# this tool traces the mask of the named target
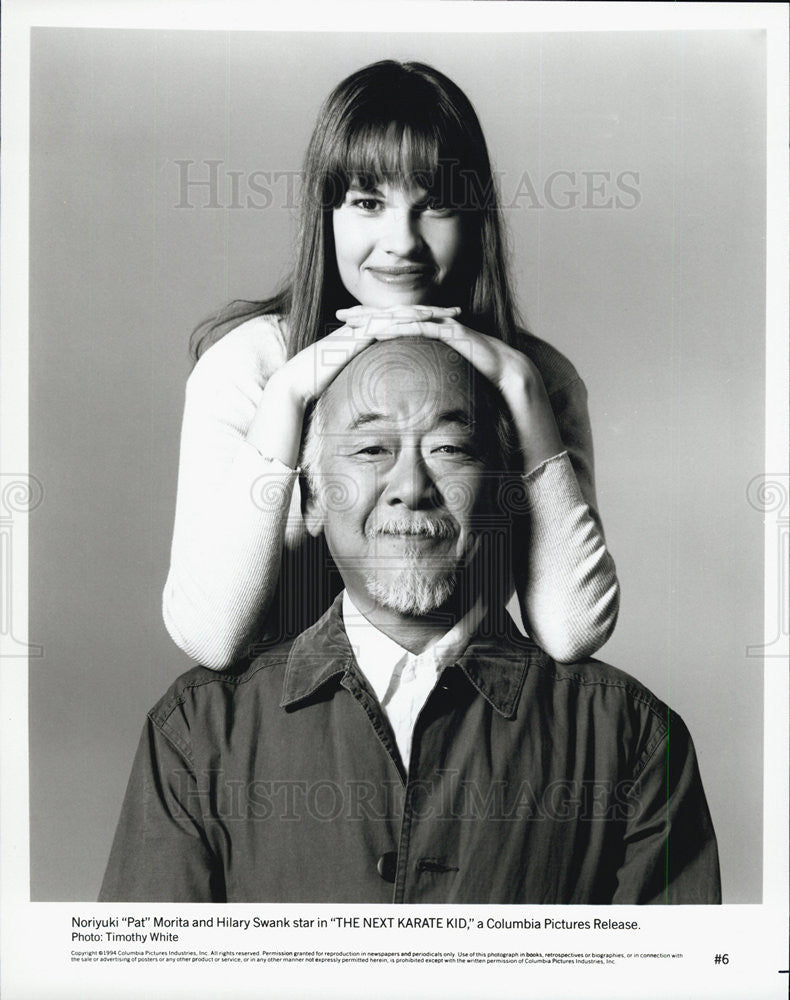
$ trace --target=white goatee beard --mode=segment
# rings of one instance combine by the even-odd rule
[[[400,567],[393,573],[380,574],[373,568],[366,574],[366,587],[371,597],[381,606],[410,617],[421,617],[443,606],[450,598],[456,589],[458,565],[455,561],[448,566],[446,556],[438,565],[419,548],[407,544],[399,556]],[[388,534],[412,535],[443,539],[454,539],[458,529],[448,517],[419,518],[409,517],[395,517],[366,532],[369,541]]]
[[[448,601],[455,591],[457,580],[455,571],[427,573],[423,567],[416,565],[405,567],[389,580],[382,580],[374,571],[368,574],[366,580],[367,590],[377,603],[401,614],[416,617],[423,616],[441,607]]]

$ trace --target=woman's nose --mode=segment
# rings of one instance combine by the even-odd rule
[[[399,207],[388,212],[384,221],[383,244],[383,249],[392,255],[406,258],[415,253],[422,246],[422,237],[420,231],[420,224],[418,215],[406,208]]]
[[[400,451],[397,459],[387,472],[383,498],[387,505],[392,506],[401,505],[416,510],[437,506],[438,490],[418,448],[405,448]]]

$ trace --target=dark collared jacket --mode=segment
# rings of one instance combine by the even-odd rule
[[[149,714],[133,768],[100,897],[104,901],[245,901],[383,903],[715,903],[721,901],[717,847],[690,736],[682,720],[633,678],[596,660],[560,666],[502,622],[487,619],[462,657],[443,673],[416,722],[407,778],[389,725],[355,661],[342,624],[339,599],[320,621],[289,644],[272,648],[236,674],[196,668],[181,676]]]

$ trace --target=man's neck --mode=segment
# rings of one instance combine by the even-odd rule
[[[395,642],[410,652],[416,655],[421,653],[432,643],[446,635],[453,627],[469,610],[463,603],[454,597],[441,608],[424,616],[408,616],[378,604],[366,593],[359,594],[349,588],[348,593],[354,605],[369,623]]]

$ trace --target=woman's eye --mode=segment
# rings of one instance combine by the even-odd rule
[[[371,198],[357,197],[351,200],[351,205],[366,212],[373,212],[377,210],[381,204],[377,199]]]
[[[422,205],[422,211],[434,216],[441,217],[448,217],[455,214],[455,210],[450,206],[441,202],[438,199],[430,198]]]

